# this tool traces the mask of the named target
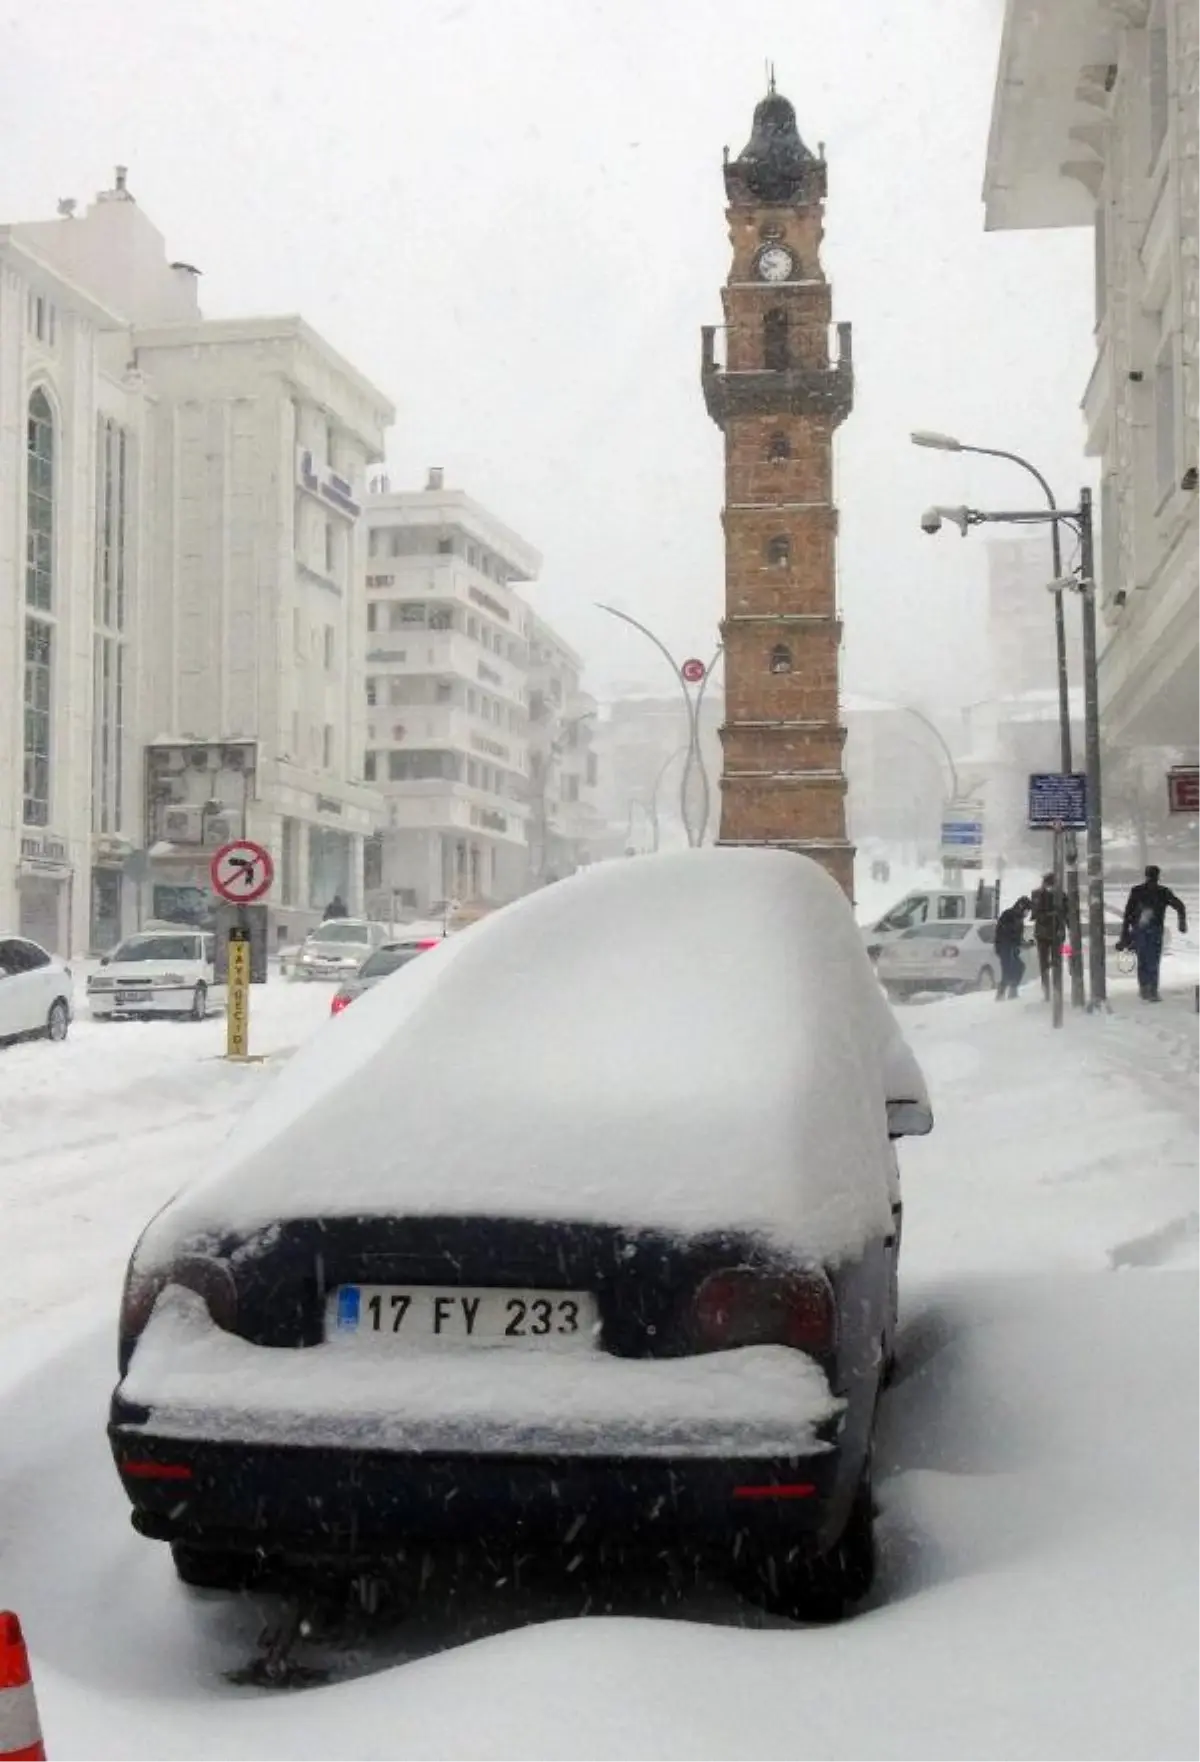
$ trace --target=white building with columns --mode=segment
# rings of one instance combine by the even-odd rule
[[[360,902],[363,846],[383,808],[363,779],[363,601],[355,538],[368,464],[381,458],[389,401],[299,318],[203,321],[193,267],[169,262],[162,236],[134,202],[122,171],[84,215],[0,229],[0,682],[0,878],[0,927],[14,926],[63,952],[106,946],[142,919],[204,908],[210,850],[228,833],[246,832],[274,849],[279,874],[271,904],[279,936],[307,927],[333,892]]]
[[[1194,748],[1197,740],[1198,522],[1198,260],[1200,40],[1195,0],[1007,0],[985,180],[986,225],[990,230],[1089,226],[1095,236],[1096,360],[1083,400],[1089,451],[1102,459],[1100,601],[1108,635],[1099,666],[1104,737],[1114,744]]]

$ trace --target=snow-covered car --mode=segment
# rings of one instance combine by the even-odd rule
[[[894,999],[935,991],[958,993],[995,989],[999,972],[994,920],[970,919],[966,920],[923,922],[882,947],[876,959],[876,973],[887,994]]]
[[[38,944],[24,937],[0,935],[0,1042],[25,1037],[40,1036],[57,1042],[66,1038],[72,1017],[73,982],[70,968]]]
[[[146,930],[127,938],[100,961],[100,969],[87,980],[88,1006],[93,1017],[171,1015],[203,1020],[212,1007],[225,1004],[226,986],[217,982],[215,964],[215,936],[210,932],[177,928]]]
[[[388,940],[388,932],[383,924],[363,919],[345,918],[327,920],[308,933],[299,949],[288,962],[287,975],[291,981],[340,980],[352,976],[368,956]]]
[[[844,895],[810,859],[774,851],[711,848],[604,865],[520,900],[361,998],[336,1026],[301,1050],[222,1150],[222,1167],[167,1205],[134,1248],[124,1291],[109,1439],[139,1533],[169,1542],[182,1579],[215,1587],[320,1571],[370,1575],[445,1545],[576,1550],[600,1541],[694,1550],[776,1611],[836,1618],[868,1589],[874,1569],[872,1454],[878,1400],[894,1349],[900,1205],[895,1139],[933,1126],[922,1075],[881,992]]]
[[[365,960],[351,979],[343,981],[331,1000],[331,1014],[338,1015],[366,991],[374,987],[384,978],[412,962],[422,953],[437,946],[443,938],[437,936],[385,943]]]

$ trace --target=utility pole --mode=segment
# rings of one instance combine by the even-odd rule
[[[1102,838],[1102,795],[1094,547],[1091,490],[1085,487],[1081,490],[1079,516],[1083,657],[1085,700],[1085,743],[1087,782],[1087,858],[1089,938],[1089,970],[1093,1008],[1107,1008],[1106,948],[1104,938],[1104,884]]]

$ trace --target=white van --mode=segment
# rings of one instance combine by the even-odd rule
[[[868,954],[873,961],[877,960],[881,949],[901,937],[905,932],[922,924],[969,919],[975,917],[976,889],[942,887],[915,890],[907,895],[875,922],[863,929]]]

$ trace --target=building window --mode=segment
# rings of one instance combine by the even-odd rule
[[[364,753],[363,775],[365,781],[374,782],[377,778],[377,760],[378,756],[376,750],[369,750]]]
[[[367,605],[366,612],[366,621],[367,631],[371,633],[375,632],[377,628],[378,602],[372,602]]]
[[[125,430],[111,419],[101,419],[98,428],[96,509],[97,519],[94,573],[92,811],[92,830],[102,833],[119,832],[123,821],[123,769],[126,660],[124,636],[126,619],[128,442]]]
[[[50,774],[51,682],[53,627],[43,619],[31,616],[25,621],[24,714],[24,823],[34,826],[48,826],[50,818]]]
[[[372,527],[368,531],[368,554],[369,558],[375,558],[379,555],[380,547],[381,529]]]
[[[336,462],[336,427],[332,421],[326,420],[325,425],[325,455],[327,464],[331,470],[335,468]]]
[[[1173,488],[1177,474],[1176,431],[1176,384],[1174,339],[1167,335],[1156,362],[1154,385],[1155,411],[1155,458],[1157,499],[1161,503]]]
[[[769,665],[771,673],[778,675],[791,673],[793,669],[792,655],[789,647],[784,644],[777,644],[771,649]]]
[[[770,436],[768,443],[767,456],[769,461],[785,461],[791,457],[791,448],[789,438],[785,433],[777,431]]]
[[[388,681],[388,704],[393,707],[417,700],[412,695],[412,691],[416,688],[415,681],[411,683],[402,677],[391,677]]]
[[[402,553],[402,531],[398,528],[390,529],[389,538],[389,554],[393,557],[399,557]]]
[[[574,774],[566,774],[563,779],[563,799],[569,803],[578,803],[580,796],[580,790],[579,777]]]
[[[46,612],[52,609],[54,552],[53,537],[55,485],[54,480],[54,422],[50,404],[40,387],[33,393],[28,406],[27,437],[27,541],[26,600],[30,606]]]
[[[586,782],[588,787],[596,787],[598,780],[598,762],[596,753],[589,753],[586,758]]]
[[[459,756],[447,750],[418,750],[392,751],[388,753],[388,773],[391,781],[411,781],[436,779],[457,780],[461,778],[462,761]]]
[[[437,554],[446,555],[454,554],[454,544],[452,539],[448,537],[438,538],[437,545]]]
[[[329,769],[333,766],[334,732],[332,725],[326,723],[323,728],[322,739],[322,763],[324,768]]]
[[[438,679],[435,683],[435,702],[439,704],[446,704],[453,701],[453,685],[451,681]]]
[[[789,366],[788,315],[784,309],[772,309],[765,314],[763,322],[763,355],[765,368],[770,371],[783,371]]]
[[[370,675],[366,680],[366,702],[369,708],[378,704],[378,682],[376,677]]]
[[[324,563],[325,573],[330,576],[334,575],[336,568],[336,540],[334,528],[332,522],[326,521],[324,525]]]
[[[766,556],[768,564],[775,567],[786,567],[790,561],[790,543],[788,537],[781,535],[776,535],[769,540],[766,547]]]
[[[428,619],[428,629],[433,630],[451,630],[453,626],[453,616],[451,608],[439,607],[432,607],[429,612]]]
[[[1101,202],[1096,208],[1094,230],[1094,282],[1095,322],[1097,327],[1103,322],[1107,308],[1107,220],[1105,203]]]
[[[1156,167],[1168,130],[1169,106],[1169,60],[1166,18],[1161,17],[1147,32],[1149,144],[1149,171]]]
[[[335,632],[333,626],[327,624],[324,628],[323,638],[324,642],[324,665],[326,670],[333,671],[335,658]]]

